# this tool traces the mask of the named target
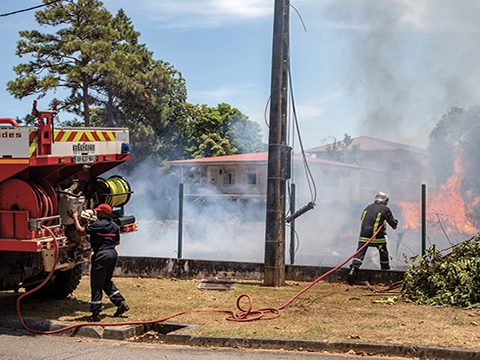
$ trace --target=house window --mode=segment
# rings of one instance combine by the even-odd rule
[[[223,180],[223,184],[226,185],[234,185],[235,183],[235,177],[236,173],[235,169],[229,169],[222,175],[224,175]]]
[[[326,187],[333,187],[337,188],[339,187],[340,179],[340,174],[338,171],[324,170],[323,171],[323,185]]]
[[[245,173],[245,183],[249,185],[256,185],[257,183],[257,176],[256,172],[250,172],[252,171]]]

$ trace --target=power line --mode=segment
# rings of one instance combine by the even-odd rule
[[[0,17],[4,17],[16,14],[18,13],[30,11],[35,9],[50,5],[64,0],[55,0],[45,4],[39,5],[29,8],[8,13],[4,14],[0,14]]]

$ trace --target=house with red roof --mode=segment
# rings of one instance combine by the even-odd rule
[[[184,193],[188,197],[196,197],[210,200],[221,199],[266,201],[268,152],[256,153],[233,155],[216,157],[171,161],[170,165],[179,170],[181,181],[185,187]],[[311,201],[310,188],[317,193],[316,203],[364,203],[369,202],[373,199],[372,194],[376,191],[367,180],[376,178],[377,171],[361,166],[308,157],[305,159],[313,178],[315,190],[306,181],[304,159],[299,156],[292,156],[292,180],[296,185],[298,203]]]
[[[351,146],[358,145],[361,151],[360,164],[365,167],[377,170],[374,178],[367,181],[370,184],[374,184],[378,191],[381,190],[387,192],[393,202],[398,201],[416,201],[420,198],[421,184],[428,182],[432,185],[434,185],[430,178],[428,169],[429,155],[427,149],[379,139],[366,136],[362,136],[353,139]],[[322,158],[322,152],[325,152],[333,144],[329,144],[305,150],[310,155],[318,159]]]

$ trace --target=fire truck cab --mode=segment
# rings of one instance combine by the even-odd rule
[[[133,193],[127,180],[121,176],[99,177],[129,159],[130,153],[128,129],[122,128],[80,127],[76,128],[54,127],[55,110],[37,110],[35,101],[32,114],[37,117],[38,126],[20,126],[12,118],[0,118],[0,290],[17,290],[22,287],[32,289],[42,282],[53,269],[54,273],[49,282],[33,294],[53,298],[65,298],[78,286],[82,272],[81,264],[90,261],[92,251],[88,236],[78,236],[73,221],[67,214],[69,210],[76,212],[83,226],[97,220],[93,209],[100,203],[108,203],[113,209],[112,218],[119,226],[121,234],[137,230],[134,216],[124,214],[124,208]],[[59,251],[58,260],[55,265],[55,245]]]

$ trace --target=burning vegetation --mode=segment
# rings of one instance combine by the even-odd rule
[[[454,174],[431,195],[427,191],[426,212],[426,219],[429,224],[440,224],[432,228],[433,232],[457,233],[462,234],[472,234],[478,232],[478,225],[473,215],[474,207],[480,202],[480,197],[476,197],[469,202],[465,202],[461,192],[462,182],[464,178],[467,165],[462,159],[462,156],[458,156],[454,163]],[[399,202],[404,223],[404,228],[408,230],[421,231],[421,204],[412,202]]]

